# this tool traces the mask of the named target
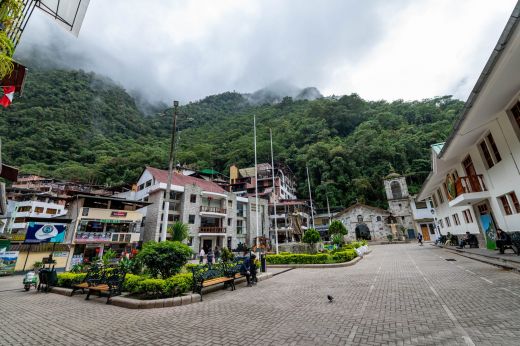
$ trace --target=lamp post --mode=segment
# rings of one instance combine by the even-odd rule
[[[173,117],[173,126],[172,128],[171,139],[169,157],[169,163],[168,178],[165,196],[164,201],[163,220],[161,233],[160,237],[160,241],[166,241],[168,221],[169,210],[170,198],[171,185],[173,174],[174,152],[175,140],[176,128],[177,112],[179,104],[179,101],[174,101],[173,104],[174,108]]]

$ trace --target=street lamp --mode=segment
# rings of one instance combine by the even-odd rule
[[[163,221],[161,233],[160,237],[160,241],[166,241],[168,221],[169,209],[170,199],[171,183],[173,174],[174,152],[175,138],[176,130],[177,112],[179,104],[179,101],[173,101],[173,108],[174,109],[173,116],[173,126],[172,128],[171,139],[169,157],[169,163],[168,178],[164,202]]]

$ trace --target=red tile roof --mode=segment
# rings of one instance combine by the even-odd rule
[[[214,182],[194,177],[183,175],[175,172],[172,180],[172,184],[182,186],[193,184],[199,187],[204,191],[218,193],[226,193],[226,191]],[[152,167],[145,167],[152,175],[156,181],[163,183],[167,183],[168,179],[168,171]]]

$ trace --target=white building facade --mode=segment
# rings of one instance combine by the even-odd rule
[[[520,231],[520,36],[520,30],[518,26],[518,15],[520,11],[520,5],[517,5],[500,39],[455,124],[454,129],[446,142],[432,145],[432,171],[423,186],[418,198],[422,200],[429,199],[435,208],[435,217],[438,228],[442,234],[461,234],[468,232],[480,235],[480,239],[491,249],[495,247],[494,240],[496,229],[500,228],[506,231]]]

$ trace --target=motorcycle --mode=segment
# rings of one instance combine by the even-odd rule
[[[23,282],[25,291],[29,291],[32,285],[36,290],[38,283],[38,276],[34,271],[30,271],[32,272],[29,272],[24,275]]]

